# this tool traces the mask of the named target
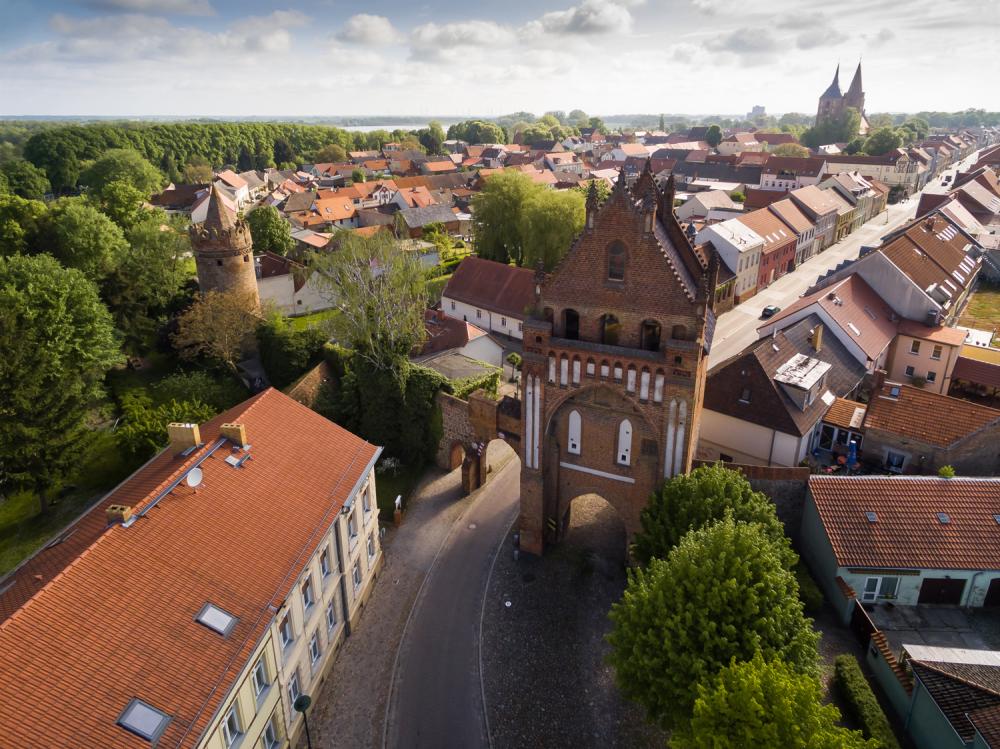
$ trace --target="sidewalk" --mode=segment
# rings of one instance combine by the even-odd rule
[[[431,468],[408,507],[402,527],[388,531],[383,542],[386,563],[376,582],[374,591],[352,635],[346,639],[324,684],[313,696],[315,706],[308,719],[314,747],[347,747],[361,749],[381,746],[386,702],[395,655],[405,623],[422,582],[440,546],[455,522],[474,501],[474,496],[461,498],[459,470],[446,474]]]

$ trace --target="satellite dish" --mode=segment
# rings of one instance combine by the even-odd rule
[[[191,488],[196,488],[202,483],[203,477],[203,472],[201,468],[195,467],[189,471],[185,478],[185,483]]]

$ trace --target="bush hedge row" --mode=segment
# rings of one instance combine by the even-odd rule
[[[856,721],[866,738],[875,739],[883,749],[901,749],[884,712],[861,669],[856,657],[847,653],[836,657],[834,664],[834,685],[846,705],[848,715]]]

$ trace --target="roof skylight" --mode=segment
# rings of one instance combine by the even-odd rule
[[[937,514],[937,518],[941,524],[950,524],[950,518],[947,513],[939,512]]]
[[[170,716],[142,701],[137,698],[133,698],[119,717],[118,724],[133,733],[151,742],[155,742],[162,734],[170,720]]]
[[[206,603],[205,605],[196,617],[196,621],[215,631],[224,637],[228,635],[237,622],[237,618],[212,603]]]
[[[877,520],[877,514],[873,511],[865,511],[865,515],[869,523],[875,523]]]

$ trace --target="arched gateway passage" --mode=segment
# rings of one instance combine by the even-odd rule
[[[613,504],[598,493],[590,492],[575,497],[568,502],[562,520],[562,542],[581,552],[591,566],[603,567],[608,572],[622,567],[628,562],[628,538],[624,521]]]

